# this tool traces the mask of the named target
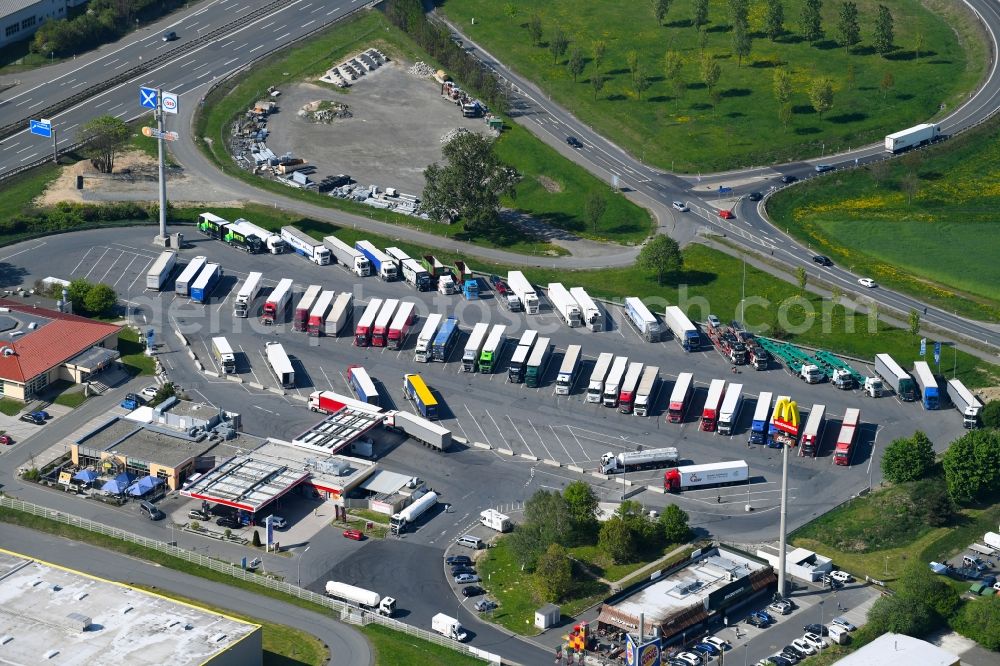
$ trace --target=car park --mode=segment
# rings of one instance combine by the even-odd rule
[[[830,572],[829,576],[833,579],[843,583],[849,583],[854,581],[853,576],[846,572],[841,570],[834,570]]]
[[[827,641],[819,635],[811,632],[806,632],[801,640],[805,641],[817,648],[820,649],[827,647],[828,645]]]
[[[454,582],[457,584],[461,584],[476,583],[480,581],[479,577],[474,574],[464,573],[454,577]]]
[[[177,33],[174,31],[168,31],[163,33],[162,37],[162,41],[167,42],[174,41],[178,39]]]
[[[690,210],[688,205],[686,203],[679,201],[672,201],[672,207],[676,210],[682,212],[687,212]]]
[[[343,532],[343,537],[354,540],[359,541],[364,540],[364,535],[360,530],[354,529],[345,529]]]
[[[735,215],[731,210],[725,209],[720,209],[718,215],[723,219],[735,219]]]
[[[567,144],[575,148],[582,148],[583,144],[576,137],[572,136],[568,136],[566,139]]]
[[[818,648],[810,642],[802,638],[798,638],[793,640],[792,644],[795,649],[807,655],[812,655],[817,652]]]
[[[497,608],[497,603],[491,600],[485,599],[481,599],[474,604],[475,610],[479,612],[487,612]]]
[[[869,288],[873,288],[877,286],[874,280],[870,278],[860,278],[856,281],[862,286]]]
[[[469,556],[463,555],[454,555],[446,558],[446,564],[451,565],[470,565],[474,562],[472,560]]]
[[[834,166],[829,164],[820,164],[815,166],[815,171],[818,173],[822,173],[830,171],[834,169]]]
[[[812,257],[812,261],[822,266],[832,266],[833,264],[829,257],[822,255],[817,255]]]
[[[462,595],[467,598],[481,595],[486,591],[481,587],[476,585],[473,585],[462,588]]]

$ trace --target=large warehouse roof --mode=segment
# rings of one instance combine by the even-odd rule
[[[957,666],[961,663],[959,657],[926,641],[902,634],[886,633],[849,655],[837,661],[837,666]]]

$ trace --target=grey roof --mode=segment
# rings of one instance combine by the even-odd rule
[[[105,366],[120,357],[120,352],[115,349],[109,349],[101,347],[92,347],[69,359],[65,364],[77,366],[89,371]]]
[[[10,15],[37,4],[41,4],[42,0],[0,0],[0,20]]]
[[[836,662],[840,666],[957,666],[960,662],[959,656],[926,641],[901,634],[886,633],[849,655]]]

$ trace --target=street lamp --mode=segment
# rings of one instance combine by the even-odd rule
[[[301,577],[300,579],[301,565],[302,557],[307,553],[311,546],[307,546],[302,552],[298,558],[297,567],[297,587],[301,587]]]
[[[820,626],[822,629],[824,618],[824,613],[823,609],[824,601],[820,600],[818,604],[820,609],[821,619]]]

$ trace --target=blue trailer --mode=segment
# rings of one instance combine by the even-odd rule
[[[923,361],[916,361],[914,364],[914,375],[919,388],[923,406],[927,410],[935,410],[939,408],[939,387],[936,379],[927,362]]]
[[[454,317],[449,317],[442,325],[435,338],[432,345],[432,360],[439,361],[445,362],[457,342],[460,332],[458,325],[458,320]]]
[[[748,444],[760,445],[766,443],[768,432],[769,422],[771,411],[772,393],[768,392],[762,392],[758,397],[750,431],[749,430]]]
[[[392,281],[396,280],[398,276],[396,263],[394,259],[374,246],[373,244],[366,240],[356,241],[355,249],[363,254],[370,262],[372,269],[372,273],[385,281]]]
[[[190,287],[190,297],[193,302],[200,303],[205,303],[215,287],[222,275],[222,270],[220,265],[215,262],[206,264]]]
[[[373,382],[367,372],[362,366],[356,365],[352,365],[348,367],[348,379],[352,389],[358,399],[373,406],[379,406],[380,398],[376,388]]]

